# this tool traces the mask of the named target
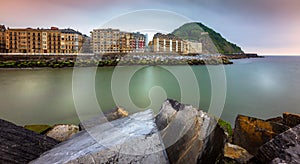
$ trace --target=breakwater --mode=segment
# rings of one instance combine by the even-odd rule
[[[227,58],[232,59],[238,59],[253,58],[263,58],[263,56],[259,56],[258,54],[254,53],[236,53],[234,54],[224,54]]]
[[[166,54],[160,54],[152,55],[154,54],[144,55],[140,55],[134,54],[128,55],[124,54],[96,55],[82,55],[84,54],[76,55],[60,55],[62,54],[56,55],[52,54],[44,55],[39,54],[33,55],[12,54],[12,55],[6,54],[8,55],[0,55],[0,68],[19,68],[42,67],[50,67],[54,68],[71,67],[77,66],[84,67],[98,66],[99,67],[107,66],[126,65],[210,65],[229,64],[233,64],[226,56],[220,55],[210,55],[188,56],[182,56]]]

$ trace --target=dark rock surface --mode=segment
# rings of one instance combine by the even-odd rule
[[[289,127],[279,123],[274,122],[270,122],[263,120],[251,117],[246,116],[238,115],[235,122],[235,127],[233,137],[233,144],[238,145],[244,148],[250,153],[254,155],[256,155],[259,148],[261,146],[279,134],[289,129]]]
[[[300,125],[300,115],[298,114],[294,114],[285,112],[284,114],[283,112],[283,120],[284,124],[290,127],[294,127],[298,125],[299,123]]]
[[[122,107],[118,107],[116,108],[106,112],[103,113],[105,114],[99,115],[97,116],[82,122],[79,125],[79,130],[83,130],[94,127],[95,126],[105,123],[109,121],[112,121],[121,118],[126,117],[128,116],[128,112],[123,108]]]
[[[280,134],[259,148],[258,154],[256,156],[256,161],[263,163],[277,163],[279,162],[293,164],[299,164],[300,162],[300,125],[286,131],[285,132]]]
[[[163,141],[164,142],[170,163],[214,163],[222,157],[226,137],[223,130],[218,126],[217,121],[206,113],[197,109],[190,105],[185,105],[173,100],[166,100],[163,104],[159,113],[156,117],[155,121],[161,134]]]
[[[160,136],[155,125],[153,113],[150,109],[146,111],[137,113],[130,116],[102,124],[78,133],[68,140],[58,145],[51,150],[43,154],[37,159],[30,163],[37,164],[70,163],[74,164],[85,163],[168,163],[168,159],[164,149],[165,149]]]
[[[270,122],[274,122],[282,124],[284,124],[283,119],[283,118],[279,116],[280,117],[270,118],[265,121]]]
[[[14,124],[0,119],[0,163],[6,164],[7,163],[27,163],[36,158],[44,152],[54,147],[59,142],[53,139],[26,129],[20,126],[17,126]]]

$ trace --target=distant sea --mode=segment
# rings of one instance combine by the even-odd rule
[[[236,116],[240,114],[258,117],[264,119],[279,116],[284,112],[300,113],[300,57],[274,56],[268,56],[264,58],[256,58],[233,60],[234,64],[224,66],[226,74],[227,89],[224,107],[221,118],[233,124]],[[54,69],[50,68],[38,68],[36,69],[0,69],[0,117],[20,125],[31,124],[47,124],[70,123],[78,124],[79,122],[74,103],[72,91],[72,80],[73,68]],[[207,71],[206,66],[168,66],[169,71],[162,67],[158,66],[150,66],[141,68],[137,66],[121,67],[122,74],[126,75],[130,72],[137,70],[130,80],[130,86],[117,86],[114,92],[118,94],[118,87],[126,87],[131,101],[142,110],[147,108],[151,108],[157,113],[161,104],[166,97],[181,100],[180,84],[176,78],[171,72],[175,71],[179,71],[184,67],[191,67],[197,79],[198,85],[200,89],[200,104],[192,104],[204,110],[209,109],[211,98],[211,80]],[[114,71],[114,67],[102,67],[97,70],[96,76],[91,72],[92,68],[82,68],[81,72],[88,78],[94,76],[95,78],[95,87],[96,98],[89,93],[87,84],[82,84],[82,91],[86,89],[85,98],[90,100],[95,99],[102,110],[109,110],[117,105],[124,106],[123,104],[117,104],[111,91],[111,79]],[[92,117],[100,112],[96,109],[88,111],[91,107],[86,103],[86,109],[85,118]],[[126,109],[132,113],[138,110]],[[155,104],[151,103],[153,97],[155,97]],[[194,97],[191,91],[190,98]],[[190,79],[179,79],[188,81]]]

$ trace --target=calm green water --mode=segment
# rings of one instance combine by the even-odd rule
[[[113,67],[98,68],[95,75],[92,68],[80,68],[80,77],[83,81],[74,86],[78,88],[75,97],[83,97],[80,103],[86,105],[76,111],[73,98],[72,85],[73,69],[69,68],[61,69],[4,69],[0,70],[0,117],[20,125],[29,124],[44,124],[73,123],[77,124],[79,121],[77,114],[78,110],[81,115],[86,118],[96,115],[99,111],[88,103],[91,99],[96,102],[102,110],[107,110],[113,108],[117,105],[123,106],[131,112],[135,112],[149,108],[157,112],[161,104],[167,97],[179,100],[184,96],[184,101],[199,107],[204,110],[207,111],[211,103],[212,89],[219,90],[223,90],[215,86],[216,80],[209,76],[208,69],[204,66],[170,66],[166,67],[154,66],[143,67],[135,66],[130,67],[119,67],[117,72]],[[233,123],[237,114],[242,114],[264,118],[277,116],[286,111],[300,114],[300,57],[267,57],[262,59],[250,59],[234,60],[235,64],[224,66],[226,74],[227,90],[224,108],[222,114],[222,118]],[[187,78],[190,75],[189,68],[195,76],[197,85],[195,85],[191,79]],[[94,77],[94,87],[89,83],[84,83],[84,80]],[[130,99],[135,108],[131,107],[130,104],[125,104]],[[221,68],[212,66],[212,70]],[[95,91],[96,97],[93,96],[92,91]],[[223,83],[222,78],[218,83]],[[199,100],[199,104],[194,100]],[[184,82],[184,87],[181,82]],[[198,91],[200,95],[196,94]]]

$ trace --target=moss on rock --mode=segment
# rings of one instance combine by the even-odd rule
[[[26,125],[23,127],[29,130],[33,131],[39,134],[44,134],[48,131],[52,129],[53,128],[49,125]]]

